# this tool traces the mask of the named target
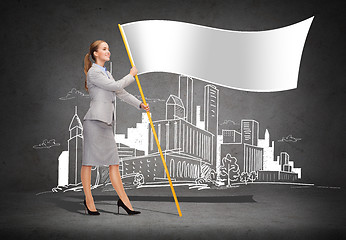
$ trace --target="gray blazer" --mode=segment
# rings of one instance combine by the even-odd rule
[[[123,89],[131,84],[135,79],[130,73],[121,79],[116,82],[108,70],[107,73],[110,78],[108,78],[105,72],[93,63],[87,74],[87,85],[90,97],[91,98],[90,107],[83,119],[86,120],[86,119],[99,120],[108,124],[112,123],[114,113],[115,105],[114,106],[115,96],[116,96],[131,105],[139,109],[142,102],[128,92]]]

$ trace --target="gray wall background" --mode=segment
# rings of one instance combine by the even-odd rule
[[[62,150],[67,150],[68,126],[74,113],[74,106],[78,105],[78,114],[82,120],[89,106],[89,100],[81,98],[66,101],[58,100],[73,88],[85,92],[84,87],[83,59],[88,50],[90,43],[100,38],[108,42],[112,54],[113,76],[118,79],[127,74],[131,67],[117,25],[138,20],[161,19],[180,21],[224,29],[244,31],[257,31],[283,27],[315,15],[305,46],[300,67],[298,88],[294,90],[274,93],[260,93],[244,92],[220,87],[220,124],[225,120],[231,120],[239,124],[241,119],[250,118],[260,122],[260,138],[264,138],[264,132],[267,127],[272,139],[276,141],[290,134],[303,140],[296,143],[285,144],[280,147],[290,152],[291,158],[295,160],[296,167],[302,167],[303,182],[332,186],[345,186],[345,172],[346,168],[345,147],[346,132],[345,123],[345,55],[345,31],[346,15],[343,1],[156,1],[1,1],[0,23],[2,31],[1,38],[2,48],[0,72],[2,86],[1,91],[1,191],[46,191],[57,185],[57,159]],[[140,76],[141,86],[147,99],[166,99],[170,94],[178,94],[178,75],[165,73],[152,73]],[[141,112],[122,102],[118,102],[118,133],[125,133],[127,127],[135,127],[135,122],[140,122]],[[164,118],[165,101],[154,102],[148,101],[151,107],[153,121]],[[45,139],[56,139],[60,146],[41,150],[33,149],[34,145],[41,143]],[[204,86],[203,82],[195,80],[196,100],[203,104],[203,96],[199,95]],[[126,89],[140,98],[138,87],[135,83]]]

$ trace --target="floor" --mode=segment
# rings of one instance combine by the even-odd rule
[[[93,239],[97,237],[103,237],[115,239],[251,239],[324,239],[328,238],[341,239],[346,237],[346,225],[345,190],[313,187],[296,187],[288,185],[270,185],[248,184],[233,188],[199,190],[190,189],[186,186],[178,186],[174,187],[183,217],[179,217],[170,187],[131,189],[126,190],[134,209],[142,212],[138,215],[128,215],[121,207],[119,215],[116,204],[117,196],[115,191],[103,191],[97,188],[92,191],[97,209],[102,213],[98,216],[86,215],[82,202],[84,197],[83,192],[48,192],[44,193],[30,192],[10,192],[2,193],[1,225],[1,239]]]

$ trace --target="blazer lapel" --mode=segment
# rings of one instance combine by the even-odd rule
[[[104,72],[106,71],[104,71],[97,66],[95,65],[97,64],[93,63],[92,66],[93,67],[98,71],[105,75],[107,78],[111,78],[109,77],[108,77],[106,73]]]

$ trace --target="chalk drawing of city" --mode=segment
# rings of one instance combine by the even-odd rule
[[[227,188],[250,184],[283,184],[314,185],[310,184],[298,183],[302,173],[301,168],[296,167],[288,152],[281,152],[275,157],[275,141],[270,141],[270,134],[267,129],[262,139],[259,135],[260,123],[253,119],[242,119],[240,123],[236,123],[230,120],[224,121],[220,126],[229,123],[240,126],[240,130],[220,129],[223,134],[218,135],[219,95],[219,90],[216,86],[208,84],[204,85],[204,93],[203,106],[196,106],[193,110],[194,82],[192,78],[180,75],[179,78],[178,95],[170,94],[166,101],[165,114],[165,119],[153,122],[169,173],[174,186],[186,185],[191,189]],[[127,137],[123,134],[115,134],[120,161],[120,170],[125,189],[134,188],[152,188],[169,186],[169,184],[147,115],[144,111],[140,122],[133,128],[127,128]],[[68,150],[62,152],[58,159],[58,177],[57,186],[51,191],[83,191],[80,176],[82,157],[83,128],[76,106],[69,128]],[[100,166],[92,168],[92,189],[100,187],[104,191],[113,191],[108,174],[108,168]],[[281,139],[280,141],[301,140],[290,135]],[[204,117],[201,121],[201,107],[204,108]]]

